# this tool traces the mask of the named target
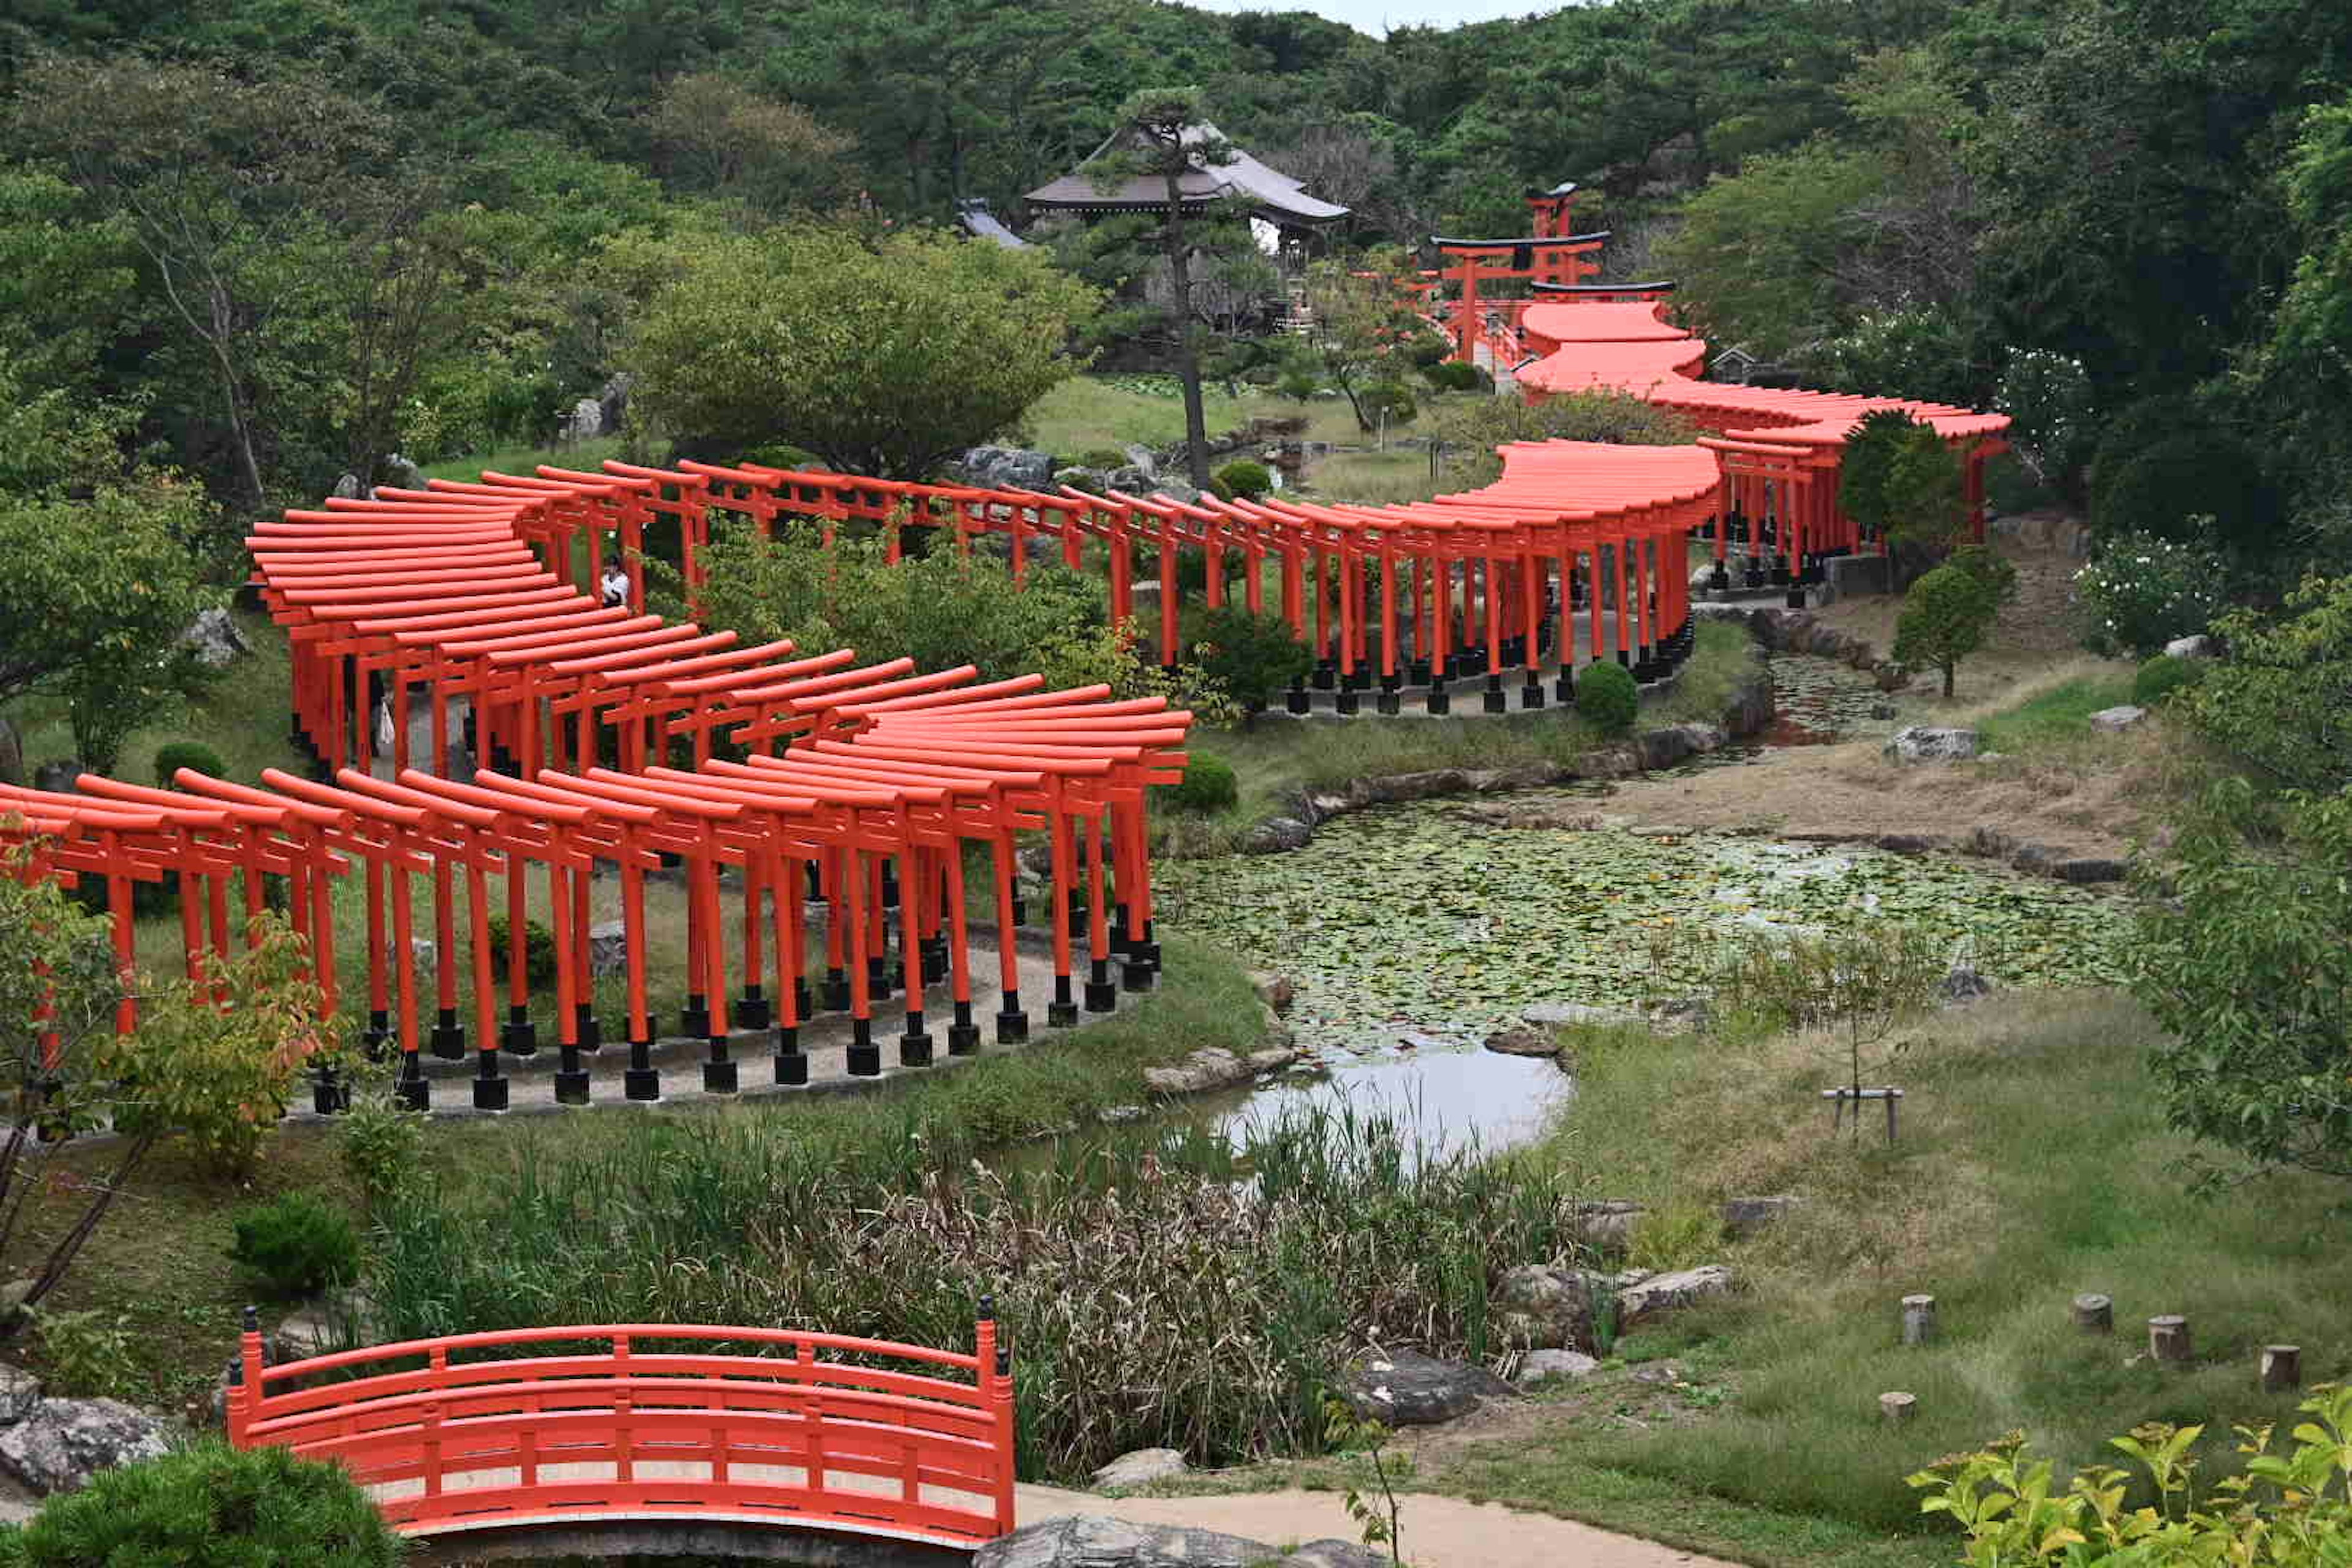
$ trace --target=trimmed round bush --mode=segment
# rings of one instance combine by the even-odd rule
[[[1423,374],[1431,385],[1440,391],[1465,392],[1477,388],[1480,383],[1480,373],[1475,365],[1457,360],[1444,360],[1425,367]]]
[[[1130,458],[1123,449],[1106,447],[1088,449],[1076,459],[1077,466],[1107,472],[1130,465]]]
[[[2158,707],[2177,692],[2195,686],[2204,679],[2208,668],[2203,661],[2158,653],[2144,662],[2136,673],[2133,689],[2133,700],[2141,707]]]
[[[20,1533],[16,1559],[30,1568],[88,1568],[93,1564],[173,1564],[176,1568],[396,1568],[404,1556],[404,1544],[346,1472],[331,1463],[299,1459],[280,1447],[238,1452],[215,1437],[160,1458],[101,1471],[79,1492],[52,1497]]]
[[[1217,811],[1234,805],[1238,798],[1238,780],[1231,764],[1216,754],[1200,750],[1190,750],[1183,779],[1169,791],[1173,804],[1181,808],[1199,812]]]
[[[554,984],[558,972],[558,955],[553,933],[544,923],[526,919],[524,935],[526,976],[532,987],[542,987]],[[506,953],[510,929],[503,910],[490,913],[486,921],[490,943],[497,955],[495,962],[497,972],[502,978],[505,973]]]
[[[1579,710],[1606,736],[1622,736],[1631,733],[1639,710],[1638,685],[1630,670],[1612,660],[1592,663],[1579,674],[1576,683],[1576,701]]]
[[[310,1192],[294,1192],[240,1211],[234,1219],[236,1239],[228,1255],[284,1297],[308,1296],[331,1286],[348,1284],[357,1278],[361,1258],[360,1236],[351,1217],[339,1207]]]
[[[1272,477],[1265,464],[1252,459],[1236,459],[1219,468],[1213,477],[1216,489],[1230,497],[1258,499],[1272,489]]]
[[[216,750],[202,742],[192,741],[175,741],[160,747],[154,758],[155,778],[159,787],[171,788],[177,770],[187,768],[216,777],[224,777],[227,772],[226,764]]]

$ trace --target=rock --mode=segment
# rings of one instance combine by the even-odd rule
[[[1143,468],[1130,465],[1114,468],[1105,475],[1107,487],[1132,495],[1149,494],[1155,483],[1155,475]]]
[[[959,465],[967,479],[977,486],[994,489],[1050,489],[1055,467],[1051,453],[997,446],[984,446],[966,450]]]
[[[2204,633],[2170,640],[2163,650],[2167,656],[2181,658],[2213,658],[2219,656],[2219,647],[2214,638]]]
[[[1721,749],[1728,742],[1729,736],[1723,726],[1698,721],[1691,721],[1675,727],[1687,738],[1694,753],[1706,753]]]
[[[1680,725],[1643,731],[1635,737],[1642,767],[1649,772],[1672,766],[1694,753],[1690,739]]]
[[[1990,994],[1996,987],[1969,963],[1963,962],[1955,964],[1938,984],[1937,994],[1947,1005],[1965,1005]]]
[[[602,403],[596,398],[583,398],[576,401],[571,412],[561,423],[560,433],[562,439],[572,441],[591,439],[604,434]]]
[[[2091,715],[2089,722],[2094,730],[2105,732],[2119,732],[2133,727],[2147,718],[2147,709],[2136,705],[2125,704],[2100,710]]]
[[[1052,1519],[1021,1528],[983,1544],[971,1558],[972,1568],[1251,1568],[1279,1560],[1276,1549],[1260,1542],[1219,1532],[1176,1526],[1140,1524],[1098,1516],[1081,1515]]]
[[[1154,494],[1164,496],[1171,500],[1188,503],[1198,501],[1202,494],[1198,489],[1186,482],[1162,478],[1155,483]]]
[[[180,642],[193,649],[197,662],[210,668],[224,668],[250,650],[226,608],[214,607],[201,612],[181,636]]]
[[[1242,845],[1243,852],[1250,854],[1265,854],[1294,851],[1304,848],[1311,839],[1312,830],[1307,824],[1293,817],[1274,817],[1259,823],[1250,833]]]
[[[601,978],[620,974],[626,970],[628,946],[625,922],[614,921],[591,925],[588,934],[588,953],[590,973],[593,977]]]
[[[1802,1205],[1802,1198],[1792,1195],[1753,1196],[1727,1199],[1721,1207],[1724,1228],[1736,1238],[1744,1239],[1753,1236]]]
[[[1577,1205],[1574,1222],[1577,1232],[1588,1245],[1608,1247],[1623,1247],[1629,1240],[1633,1227],[1645,1211],[1643,1205],[1628,1200],[1592,1200]]]
[[[2127,862],[2117,858],[2098,857],[2078,857],[2060,859],[2049,866],[2050,874],[2062,880],[2076,884],[2113,883],[2126,880],[2130,873]]]
[[[1098,1113],[1097,1121],[1106,1125],[1120,1125],[1143,1121],[1149,1114],[1148,1108],[1140,1105],[1127,1104],[1106,1107]]]
[[[1971,728],[1945,728],[1913,725],[1896,732],[1885,748],[1885,756],[1899,763],[1944,762],[1968,760],[1977,755],[1979,742],[1979,731]]]
[[[76,781],[87,768],[78,760],[52,760],[37,764],[34,770],[34,787],[37,790],[49,793],[68,794],[76,792]]]
[[[1440,1360],[1409,1351],[1375,1353],[1348,1371],[1342,1380],[1341,1395],[1360,1418],[1377,1420],[1388,1426],[1436,1425],[1459,1418],[1489,1399],[1516,1397],[1511,1386],[1480,1367]]]
[[[348,500],[358,499],[362,493],[363,487],[358,476],[348,472],[339,476],[332,491],[334,498]]]
[[[1696,1268],[1654,1276],[1623,1291],[1618,1298],[1621,1327],[1629,1326],[1647,1315],[1728,1295],[1734,1284],[1731,1269],[1720,1265],[1704,1265]]]
[[[1601,1363],[1592,1356],[1575,1351],[1545,1349],[1534,1351],[1522,1359],[1514,1379],[1520,1386],[1528,1386],[1549,1378],[1580,1379],[1591,1375],[1598,1370]]]
[[[16,730],[4,719],[0,719],[0,784],[21,786],[24,782],[24,770],[20,740]]]
[[[1507,1342],[1531,1349],[1575,1349],[1594,1343],[1591,1285],[1583,1274],[1575,1270],[1531,1264],[1508,1268],[1497,1281],[1492,1297]]]
[[[1051,477],[1053,489],[1066,487],[1082,490],[1091,495],[1099,496],[1112,487],[1108,474],[1102,470],[1075,466],[1055,470]]]
[[[634,383],[633,374],[620,371],[608,379],[598,395],[600,426],[602,432],[608,435],[617,434],[621,430],[626,413]]]
[[[13,1426],[31,1416],[42,1403],[42,1387],[38,1379],[31,1373],[15,1367],[0,1366],[0,1426]]]
[[[386,487],[403,489],[424,489],[428,482],[427,477],[418,464],[400,454],[394,453],[383,461]]]
[[[1285,1047],[1262,1048],[1244,1058],[1219,1047],[1208,1047],[1194,1051],[1177,1066],[1145,1068],[1143,1075],[1147,1087],[1159,1093],[1189,1094],[1243,1084],[1265,1072],[1276,1071],[1297,1060],[1297,1051]]]
[[[419,977],[434,976],[437,969],[437,951],[433,938],[412,936],[410,942],[413,967]]]
[[[1150,1447],[1128,1452],[1093,1471],[1093,1484],[1104,1488],[1137,1488],[1183,1474],[1189,1469],[1181,1451],[1166,1447]]]
[[[1670,1362],[1644,1363],[1633,1368],[1630,1374],[1633,1381],[1648,1384],[1670,1385],[1682,1381],[1681,1371],[1677,1364]]]
[[[2011,835],[1990,826],[1979,825],[1961,844],[1967,853],[2006,861],[2018,850],[2018,841]]]
[[[1624,1009],[1565,1001],[1549,1001],[1532,1005],[1523,1009],[1521,1017],[1527,1024],[1538,1026],[1607,1026],[1639,1024],[1644,1021],[1639,1014]]]
[[[1149,447],[1139,444],[1128,444],[1122,449],[1130,466],[1140,470],[1148,476],[1156,478],[1159,472],[1159,461],[1155,453]]]
[[[97,1471],[133,1461],[162,1457],[167,1450],[163,1422],[149,1413],[114,1399],[45,1399],[26,1418],[0,1430],[0,1466],[41,1495],[79,1490]]]
[[[1332,1538],[1307,1543],[1275,1563],[1275,1568],[1395,1568],[1394,1560],[1387,1554],[1356,1543]]]
[[[1663,1033],[1677,1035],[1706,1032],[1712,1023],[1712,1004],[1706,997],[1689,996],[1667,1000],[1652,1010],[1650,1020],[1653,1027]]]
[[[1500,1054],[1541,1058],[1556,1058],[1559,1053],[1559,1045],[1548,1032],[1528,1026],[1519,1026],[1501,1030],[1487,1036],[1484,1042],[1484,1049]]]
[[[1268,972],[1252,972],[1251,978],[1261,1001],[1277,1015],[1286,1014],[1294,1003],[1296,991],[1295,984],[1289,977]]]
[[[1405,803],[1470,792],[1470,780],[1461,769],[1439,769],[1363,780],[1363,791],[1368,804]]]

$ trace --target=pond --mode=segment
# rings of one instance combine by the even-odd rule
[[[1654,838],[1622,831],[1503,828],[1468,820],[1446,802],[1366,810],[1326,824],[1307,848],[1289,854],[1171,863],[1163,869],[1167,921],[1213,936],[1253,965],[1290,975],[1298,991],[1291,1022],[1304,1047],[1376,1055],[1411,1040],[1417,1050],[1475,1046],[1539,1001],[1619,1005],[1699,989],[1705,974],[1672,971],[1698,960],[1654,955],[1653,936],[1683,928],[1808,931],[1894,920],[1926,928],[2003,984],[2094,984],[2120,980],[2126,911],[2120,903],[2063,884],[2022,879],[1966,860],[1712,835]]]

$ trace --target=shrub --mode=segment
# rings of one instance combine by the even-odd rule
[[[532,987],[543,987],[554,984],[558,971],[558,955],[554,936],[549,927],[536,921],[526,919],[524,936],[526,972]],[[493,912],[488,917],[487,925],[490,943],[497,957],[494,967],[497,973],[503,976],[510,929],[504,912]]]
[[[1418,405],[1409,388],[1400,382],[1386,381],[1374,384],[1364,390],[1358,399],[1362,416],[1377,424],[1384,415],[1390,426],[1411,423],[1418,415]]]
[[[2135,675],[2133,685],[2133,701],[2142,707],[2157,707],[2179,691],[2196,686],[2204,679],[2207,668],[2204,661],[2159,654],[2144,662]]]
[[[2100,654],[2147,657],[2176,638],[2205,629],[2223,604],[2224,563],[2211,549],[2143,533],[2126,533],[2108,541],[2097,558],[2076,573],[2074,584],[2085,646]]]
[[[1969,543],[1953,551],[1944,563],[1964,572],[1982,584],[1993,596],[1997,604],[2005,604],[2016,597],[2017,574],[2015,565],[1991,547]]]
[[[41,1310],[35,1314],[47,1388],[55,1395],[71,1397],[134,1397],[137,1391],[128,1381],[132,1363],[132,1334],[129,1323],[120,1315],[94,1310]]]
[[[1272,489],[1272,477],[1264,463],[1250,459],[1237,459],[1222,466],[1213,476],[1214,485],[1220,493],[1231,498],[1258,499]]]
[[[1083,452],[1075,461],[1077,466],[1107,473],[1130,465],[1130,460],[1126,452],[1118,448],[1098,447]]]
[[[87,1568],[93,1564],[172,1564],[175,1568],[395,1568],[404,1556],[403,1542],[345,1470],[331,1463],[300,1459],[285,1448],[273,1447],[241,1452],[215,1437],[160,1458],[98,1472],[82,1491],[51,1498],[21,1534],[20,1560],[31,1568]]]
[[[1969,1546],[1959,1560],[1977,1568],[2021,1568],[2042,1563],[2148,1568],[2175,1564],[2263,1563],[2280,1568],[2317,1568],[2344,1562],[2352,1539],[2352,1502],[2341,1460],[2352,1439],[2352,1386],[2318,1389],[2297,1407],[2309,1419],[2293,1424],[2294,1450],[2273,1454],[2273,1426],[2239,1427],[2245,1467],[2198,1495],[2194,1450],[2203,1428],[2153,1423],[2110,1443],[2144,1470],[2155,1494],[2155,1506],[2126,1506],[2135,1488],[2126,1471],[2104,1465],[2078,1474],[2062,1488],[2054,1483],[2050,1460],[2029,1460],[2020,1433],[1908,1477],[1909,1485],[1925,1492],[1921,1511],[1947,1514],[1967,1535]]]
[[[1478,388],[1481,378],[1477,367],[1465,362],[1448,359],[1426,366],[1422,374],[1434,389],[1444,392],[1466,392]]]
[[[157,786],[173,788],[173,776],[180,768],[188,768],[215,777],[226,776],[226,766],[219,753],[210,746],[193,741],[175,741],[163,745],[154,755],[154,771]]]
[[[1238,798],[1238,782],[1232,765],[1214,753],[1195,749],[1189,752],[1184,778],[1169,791],[1172,803],[1180,808],[1198,812],[1212,812],[1234,805]]]
[[[2330,581],[2313,579],[2291,593],[2276,617],[2241,608],[2222,616],[2215,626],[2230,649],[2230,658],[2209,670],[2183,708],[2198,730],[2270,786],[2331,794],[2352,783],[2352,731],[2343,722],[2347,692],[2352,692],[2352,575]]]
[[[414,1180],[419,1170],[427,1114],[408,1108],[384,1084],[354,1094],[348,1110],[335,1123],[341,1162],[371,1215],[379,1213]]]
[[[1957,663],[1981,646],[1998,613],[1999,598],[1984,579],[1958,565],[1945,565],[1923,574],[1907,591],[1897,625],[1892,657],[1905,665],[1932,668],[1941,670],[1943,697],[1952,697]]]
[[[2146,535],[2181,543],[2218,546],[2244,560],[2258,559],[2277,547],[2283,519],[2281,498],[2267,479],[2260,454],[2192,397],[2161,396],[2133,405],[2108,426],[2091,463],[2088,480],[2091,524],[2102,538]]]
[[[1248,714],[1263,710],[1277,692],[1303,677],[1313,668],[1313,655],[1282,617],[1231,605],[1197,612],[1183,643],[1190,658],[1204,674],[1223,686]]]
[[[240,1211],[235,1218],[236,1239],[228,1253],[232,1259],[257,1276],[279,1295],[303,1297],[357,1279],[360,1261],[359,1235],[348,1214],[314,1194],[298,1191]]]
[[[1938,546],[1952,539],[1967,518],[1961,463],[1940,434],[1898,409],[1881,409],[1865,416],[1847,442],[1841,469],[1839,505],[1860,524],[1867,536]]]
[[[1612,661],[1600,661],[1588,666],[1576,679],[1576,704],[1580,711],[1605,736],[1622,736],[1631,733],[1640,707],[1638,687],[1632,672]]]

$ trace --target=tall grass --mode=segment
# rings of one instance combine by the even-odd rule
[[[1300,1114],[1255,1131],[1243,1150],[1197,1130],[1139,1131],[1064,1142],[1052,1165],[995,1170],[973,1160],[971,1142],[904,1115],[896,1135],[854,1147],[777,1120],[750,1117],[633,1123],[626,1137],[585,1149],[532,1139],[494,1180],[454,1183],[399,1208],[380,1226],[370,1286],[388,1337],[572,1320],[796,1325],[939,1345],[968,1344],[977,1296],[992,1291],[1014,1347],[1022,1470],[1036,1478],[1074,1479],[1128,1448],[1168,1445],[1208,1465],[1320,1447],[1322,1394],[1347,1359],[1369,1342],[1475,1357],[1489,1348],[1486,1280],[1504,1267],[1567,1252],[1573,1185],[1556,1165],[1531,1179],[1472,1152],[1423,1147],[1391,1118],[1344,1109]]]

